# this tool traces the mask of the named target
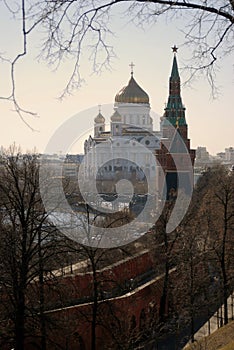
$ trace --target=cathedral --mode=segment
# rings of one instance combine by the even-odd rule
[[[95,177],[100,192],[113,192],[116,181],[124,178],[136,184],[138,193],[149,193],[149,183],[153,183],[165,190],[165,183],[167,196],[177,191],[180,173],[180,183],[182,178],[186,191],[190,191],[193,186],[193,176],[192,172],[195,156],[195,151],[190,149],[190,141],[188,137],[188,128],[185,116],[185,108],[182,102],[180,78],[177,61],[177,47],[172,48],[174,54],[171,73],[169,80],[169,96],[160,124],[160,130],[156,131],[153,127],[153,120],[150,114],[150,101],[148,95],[135,80],[133,69],[134,64],[131,64],[131,75],[128,84],[116,94],[113,114],[110,118],[110,128],[106,131],[106,121],[100,110],[94,121],[94,133],[84,142],[85,164],[85,175],[87,179]],[[145,182],[148,182],[148,187],[144,188]]]

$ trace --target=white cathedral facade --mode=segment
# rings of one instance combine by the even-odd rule
[[[161,131],[153,131],[153,120],[150,114],[150,104],[148,95],[137,83],[133,76],[133,71],[131,71],[131,76],[128,84],[119,91],[115,97],[114,112],[110,119],[110,130],[106,130],[106,121],[100,110],[94,121],[94,135],[89,137],[84,143],[85,163],[85,171],[87,179],[94,176],[98,180],[115,180],[119,177],[129,179],[133,177],[137,181],[143,181],[146,177],[154,182],[156,174],[155,154],[155,150],[160,148]]]

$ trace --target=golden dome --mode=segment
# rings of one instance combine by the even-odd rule
[[[115,111],[113,115],[111,117],[111,121],[114,122],[121,122],[122,120],[122,118],[118,111]]]
[[[135,80],[132,75],[127,86],[121,89],[117,95],[115,97],[115,102],[126,103],[137,103],[141,104],[141,103],[145,104],[149,104],[149,97],[145,91],[137,84]]]
[[[101,113],[99,111],[99,114],[95,117],[94,122],[96,123],[100,123],[98,124],[102,123],[105,123],[105,119]]]

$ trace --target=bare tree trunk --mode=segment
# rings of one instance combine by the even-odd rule
[[[24,350],[25,329],[25,300],[24,293],[20,291],[19,290],[18,299],[18,306],[16,311],[15,324],[15,349],[18,350]]]
[[[224,325],[228,324],[228,285],[227,280],[226,271],[225,267],[222,266],[223,283],[223,297],[224,313]]]
[[[98,283],[97,276],[96,265],[94,260],[94,256],[92,256],[91,257],[92,270],[93,288],[93,298],[92,313],[91,332],[91,348],[92,350],[96,350],[96,330],[98,302]],[[92,251],[91,254],[92,255]]]
[[[21,251],[22,257],[21,263],[20,265],[19,280],[18,289],[16,285],[15,286],[18,290],[15,291],[16,295],[17,295],[16,302],[16,307],[15,328],[15,332],[16,350],[23,350],[24,348],[25,336],[25,317],[26,317],[25,313],[26,309],[25,304],[25,300],[27,275],[28,267],[26,253],[26,239],[27,241],[26,234],[27,234],[25,229],[23,228]]]
[[[223,294],[224,314],[224,324],[226,325],[228,322],[228,306],[227,302],[228,296],[228,283],[226,269],[226,247],[227,227],[227,221],[228,223],[227,214],[227,207],[228,203],[227,200],[224,204],[224,229],[222,247],[222,251],[221,266],[223,282]]]
[[[166,258],[167,260],[165,264],[165,269],[164,282],[162,295],[160,301],[160,305],[159,314],[160,320],[162,323],[165,319],[166,311],[167,299],[168,293],[169,275],[169,263],[167,258]]]
[[[39,295],[40,301],[39,299],[40,307],[39,305],[40,323],[41,343],[41,349],[46,350],[46,328],[44,310],[45,299],[44,290],[44,266],[42,253],[41,244],[41,231],[39,231],[38,234],[38,246],[39,266]]]

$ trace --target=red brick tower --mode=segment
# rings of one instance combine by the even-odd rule
[[[160,149],[156,151],[156,157],[162,169],[159,169],[158,174],[158,179],[159,189],[164,191],[168,199],[175,197],[178,190],[178,188],[183,189],[187,194],[191,193],[193,186],[193,168],[195,157],[195,150],[190,149],[190,139],[188,139],[188,127],[185,116],[185,108],[182,102],[181,93],[180,78],[178,69],[176,53],[178,48],[174,45],[173,49],[174,55],[171,75],[169,81],[169,97],[161,123],[162,133],[161,145]]]

